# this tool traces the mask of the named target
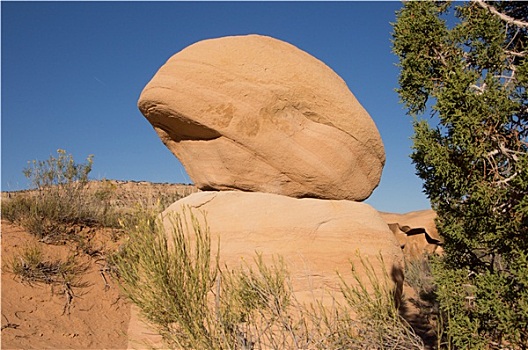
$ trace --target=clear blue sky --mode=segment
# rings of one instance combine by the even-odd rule
[[[92,2],[1,2],[1,102],[2,190],[26,189],[29,185],[22,172],[28,161],[34,159],[44,160],[61,148],[72,154],[76,161],[82,161],[90,154],[94,154],[93,179],[145,180],[156,182],[187,183],[191,181],[178,161],[161,142],[150,125],[138,110],[136,105],[140,92],[161,65],[171,56],[192,43],[208,38],[256,33],[275,37],[293,44],[323,61],[341,76],[377,124],[385,145],[387,159],[381,183],[367,202],[380,211],[403,212],[428,208],[430,204],[422,192],[422,185],[408,156],[411,152],[412,120],[405,113],[395,92],[398,77],[397,58],[391,52],[391,22],[395,22],[395,11],[403,5],[399,2]]]

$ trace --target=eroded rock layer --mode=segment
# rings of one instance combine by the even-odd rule
[[[370,262],[381,279],[385,268],[389,274],[401,272],[403,256],[397,240],[387,225],[376,210],[367,204],[343,200],[298,199],[280,195],[261,193],[248,193],[237,191],[212,192],[195,193],[174,203],[162,215],[169,235],[173,224],[171,214],[177,213],[189,216],[190,210],[201,222],[201,227],[209,227],[213,243],[220,239],[220,251],[221,265],[227,264],[232,269],[246,262],[251,263],[258,253],[268,260],[275,256],[282,256],[291,274],[293,287],[298,293],[299,298],[308,301],[315,296],[321,297],[323,292],[339,292],[338,270],[350,284],[354,282],[351,278],[351,262],[361,270],[360,256]],[[386,262],[384,266],[379,260],[380,254]],[[404,281],[394,281],[397,286]],[[201,214],[205,212],[206,222]]]
[[[443,252],[442,246],[443,240],[438,233],[435,222],[437,214],[431,209],[428,210],[415,211],[404,214],[386,213],[381,212],[380,215],[387,223],[389,227],[394,234],[400,244],[405,256],[410,259],[418,258],[435,253],[440,254]]]

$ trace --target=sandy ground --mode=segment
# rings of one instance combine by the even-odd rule
[[[45,258],[50,260],[65,259],[72,252],[72,245],[50,245],[38,242],[37,238],[3,220],[1,224],[2,234],[2,266],[1,287],[2,297],[1,344],[3,349],[126,349],[128,342],[127,333],[130,316],[130,305],[120,293],[118,285],[107,276],[108,285],[105,289],[105,281],[101,274],[103,263],[84,254],[78,256],[79,262],[88,264],[89,268],[80,278],[89,286],[83,288],[73,288],[74,296],[68,308],[68,297],[61,285],[51,286],[43,283],[31,284],[23,282],[10,271],[9,264],[28,245],[35,245],[41,248]],[[102,232],[98,236],[105,236]]]
[[[81,275],[81,279],[88,287],[72,289],[74,296],[70,304],[63,286],[40,283],[29,284],[11,273],[9,265],[28,246],[36,246],[40,248],[46,261],[65,260],[68,256],[75,253],[77,245],[67,241],[62,245],[45,244],[19,227],[2,220],[1,225],[1,314],[1,349],[147,349],[152,347],[144,344],[151,344],[158,348],[162,348],[160,337],[146,327],[139,317],[138,312],[120,292],[118,284],[105,272],[105,262],[96,254],[92,257],[84,253],[78,253],[77,259],[80,263],[87,264],[88,270]],[[110,180],[89,182],[88,191],[108,190],[111,195],[111,205],[115,208],[134,208],[138,205],[145,208],[171,204],[175,200],[197,191],[194,186],[181,184],[159,184],[147,182]],[[95,251],[111,251],[118,246],[111,229],[92,229],[84,228],[79,233],[88,239],[89,246]],[[2,192],[2,202],[18,195],[26,195],[31,191]]]

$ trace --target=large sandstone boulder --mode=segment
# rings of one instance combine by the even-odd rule
[[[339,76],[321,61],[290,44],[270,37],[249,35],[205,40],[191,45],[169,59],[158,71],[142,92],[138,104],[139,108],[152,125],[165,145],[177,156],[198,188],[208,190],[237,190],[272,193],[296,197],[309,197],[332,199],[365,200],[379,183],[385,159],[384,147],[375,124]]]
[[[339,281],[337,271],[351,283],[351,261],[361,271],[361,264],[357,255],[369,260],[378,276],[382,277],[384,266],[390,275],[400,276],[403,255],[396,239],[377,211],[367,204],[343,200],[297,199],[285,196],[265,193],[230,191],[202,192],[193,194],[176,202],[166,209],[163,215],[167,231],[171,232],[171,213],[193,212],[202,223],[202,228],[206,225],[204,217],[198,211],[205,213],[208,228],[210,228],[214,249],[218,238],[220,242],[220,262],[231,268],[236,268],[246,263],[251,263],[258,252],[270,263],[273,256],[282,256],[291,274],[293,288],[300,300],[313,301],[314,296],[320,298],[325,292],[339,292]],[[385,262],[385,267],[379,260],[380,253]],[[401,284],[403,280],[394,282]]]

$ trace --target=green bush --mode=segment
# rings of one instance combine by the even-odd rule
[[[361,280],[356,270],[352,268],[357,284],[351,285],[342,280],[342,294],[346,303],[341,305],[334,299],[334,307],[327,307],[316,301],[308,306],[297,301],[291,287],[288,272],[282,259],[276,257],[271,264],[266,264],[262,256],[257,254],[253,263],[234,269],[219,265],[219,254],[213,255],[211,247],[212,242],[208,226],[199,225],[199,221],[192,211],[187,214],[172,217],[173,229],[168,237],[161,223],[144,217],[127,230],[129,237],[123,249],[111,259],[125,293],[140,309],[145,318],[155,326],[169,347],[192,349],[376,349],[423,349],[423,344],[399,315],[387,273],[379,280],[368,261],[362,259],[362,264],[367,272],[368,281]]]
[[[357,253],[362,269],[367,277],[367,281],[360,279],[360,273],[353,273],[354,284],[348,284],[341,276],[341,291],[349,307],[357,316],[359,323],[357,327],[360,331],[357,338],[353,336],[351,344],[356,348],[389,349],[418,349],[423,347],[423,343],[407,323],[400,315],[398,304],[399,300],[395,298],[391,280],[386,269],[383,269],[383,277],[379,278],[371,264]],[[382,266],[385,266],[382,256],[378,256]],[[356,267],[352,266],[354,272]]]
[[[405,277],[405,283],[411,287],[415,291],[416,291],[419,297],[427,299],[431,298],[436,289],[434,282],[434,277],[432,273],[430,260],[432,259],[429,255],[409,260],[405,262],[405,269],[404,273]]]
[[[28,215],[31,211],[32,203],[33,201],[25,196],[21,195],[13,198],[6,199],[2,201],[1,209],[2,219],[8,220],[8,221],[16,223],[16,222],[20,223],[24,216]]]
[[[216,335],[211,333],[215,326],[208,317],[207,296],[214,283],[216,269],[210,258],[210,237],[208,232],[202,232],[198,225],[193,226],[198,236],[195,247],[183,233],[182,220],[176,219],[174,233],[170,242],[162,228],[147,214],[139,218],[129,229],[129,240],[122,252],[113,256],[110,262],[116,266],[120,278],[124,281],[123,286],[125,292],[134,303],[138,305],[148,320],[158,326],[160,333],[171,344],[186,348],[215,349],[212,342]]]
[[[423,180],[424,190],[438,216],[436,223],[444,242],[445,255],[433,267],[439,304],[446,327],[447,345],[465,349],[502,348],[528,348],[528,111],[528,58],[528,11],[525,3],[512,1],[470,1],[466,2],[406,1],[398,12],[393,35],[393,50],[399,57],[400,72],[398,93],[413,119],[414,130],[412,159],[418,176]],[[420,117],[425,112],[431,112],[431,119]]]
[[[94,194],[90,193],[87,188],[89,174],[92,168],[93,156],[89,156],[86,163],[82,164],[75,163],[72,156],[59,149],[57,157],[50,156],[49,160],[29,162],[29,166],[22,172],[29,179],[34,189],[24,193],[18,193],[12,198],[2,202],[2,214],[3,218],[21,225],[31,233],[41,238],[53,239],[64,235],[75,225],[93,226],[98,225],[114,227],[118,226],[117,215],[108,204],[108,192],[104,188]]]

